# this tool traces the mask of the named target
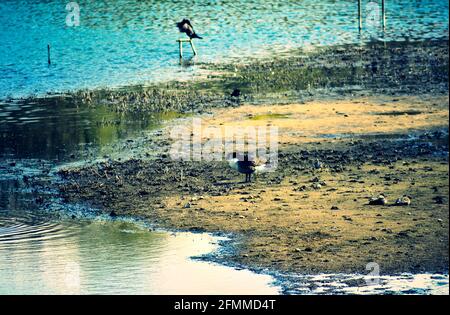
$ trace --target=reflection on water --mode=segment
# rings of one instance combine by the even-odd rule
[[[21,101],[0,104],[0,127],[0,156],[10,156],[16,158],[41,158],[62,161],[77,151],[101,147],[119,139],[123,139],[141,131],[150,130],[160,126],[164,119],[178,117],[175,113],[155,114],[120,114],[100,105],[93,107],[73,104],[67,101],[55,102],[47,102],[43,100],[38,103]]]
[[[385,33],[381,33],[381,28],[364,20],[363,34],[358,34],[357,1],[313,0],[296,1],[274,0],[231,0],[217,1],[201,0],[187,3],[175,0],[156,0],[78,1],[81,10],[80,27],[66,27],[66,2],[33,0],[27,1],[12,0],[0,2],[0,98],[82,88],[125,85],[172,78],[183,79],[195,75],[195,67],[183,68],[178,65],[178,47],[175,41],[179,35],[174,23],[184,17],[191,18],[197,31],[205,39],[197,41],[199,61],[206,62],[246,56],[251,57],[261,53],[314,45],[328,45],[359,42],[381,37],[385,40],[412,40],[448,37],[448,0],[423,0],[419,1],[401,0],[386,1],[387,25]],[[52,66],[47,66],[47,43],[52,47]],[[363,13],[367,15],[366,9],[369,1],[363,1]]]
[[[28,210],[20,210],[26,199],[21,199],[20,194],[10,194],[8,198],[19,198],[13,202],[5,200],[5,195],[3,190],[0,202],[0,294],[278,294],[278,289],[270,285],[272,278],[250,272],[189,259],[193,255],[203,255],[217,248],[216,238],[204,234],[151,232],[132,223],[93,220],[88,222],[64,221],[52,221],[33,212],[27,204]]]

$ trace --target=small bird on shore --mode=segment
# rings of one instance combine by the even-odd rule
[[[251,182],[251,175],[268,171],[271,167],[269,165],[258,160],[253,159],[247,154],[243,155],[235,152],[230,154],[227,160],[230,167],[234,169],[240,173],[247,175],[246,176],[245,182]]]
[[[238,89],[234,89],[231,94],[231,97],[235,97],[236,98],[240,97],[241,93],[242,92]]]
[[[196,34],[191,23],[188,19],[184,19],[180,22],[176,23],[176,25],[181,33],[186,33],[187,36],[191,39],[196,38],[201,39],[203,38]]]

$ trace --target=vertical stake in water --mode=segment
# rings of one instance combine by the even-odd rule
[[[382,22],[383,30],[385,30],[386,21],[385,10],[385,0],[382,0]]]
[[[183,52],[182,41],[180,40],[178,40],[179,44],[179,53],[180,61],[183,57]]]
[[[50,44],[47,45],[48,57],[48,65],[52,64],[51,63],[50,50]]]
[[[360,33],[362,29],[362,11],[361,0],[358,0],[358,29]]]
[[[190,44],[194,55],[198,55],[197,54],[192,38],[190,41]]]
[[[179,51],[180,63],[183,58],[183,42],[189,42],[191,46],[192,51],[194,55],[197,55],[197,51],[196,50],[192,39],[178,39],[177,41],[179,44]]]

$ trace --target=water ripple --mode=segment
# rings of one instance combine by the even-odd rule
[[[64,238],[70,236],[71,232],[57,223],[47,222],[31,222],[24,218],[18,218],[0,217],[0,251],[6,245],[13,245],[24,242],[37,241],[44,241],[59,238]]]
[[[177,58],[178,48],[175,42],[179,35],[173,23],[184,17],[191,18],[199,34],[204,36],[204,40],[198,42],[201,61],[213,62],[253,56],[263,53],[276,52],[280,49],[320,45],[329,45],[364,42],[382,37],[386,40],[412,40],[448,38],[448,1],[433,0],[414,2],[407,0],[386,1],[387,25],[385,32],[364,20],[364,32],[360,35],[358,31],[356,1],[314,0],[295,1],[275,0],[233,0],[217,1],[203,0],[195,1],[186,6],[184,2],[173,0],[152,0],[82,1],[81,6],[80,27],[66,27],[65,20],[67,12],[64,5],[57,1],[8,1],[0,3],[0,52],[0,98],[84,88],[117,86],[191,77],[196,73],[191,69],[180,69]],[[52,46],[52,67],[47,67],[47,42]],[[363,10],[366,15],[367,1]]]

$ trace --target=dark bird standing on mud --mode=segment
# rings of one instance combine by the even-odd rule
[[[202,39],[202,37],[201,37],[195,33],[195,32],[192,25],[188,19],[184,19],[180,22],[176,23],[176,25],[181,33],[186,33],[187,36],[191,39],[195,38]]]
[[[257,160],[253,159],[247,155],[242,155],[235,152],[228,157],[228,162],[230,167],[236,170],[240,173],[245,174],[246,176],[245,182],[251,182],[251,175],[268,171],[271,167],[269,165]]]

